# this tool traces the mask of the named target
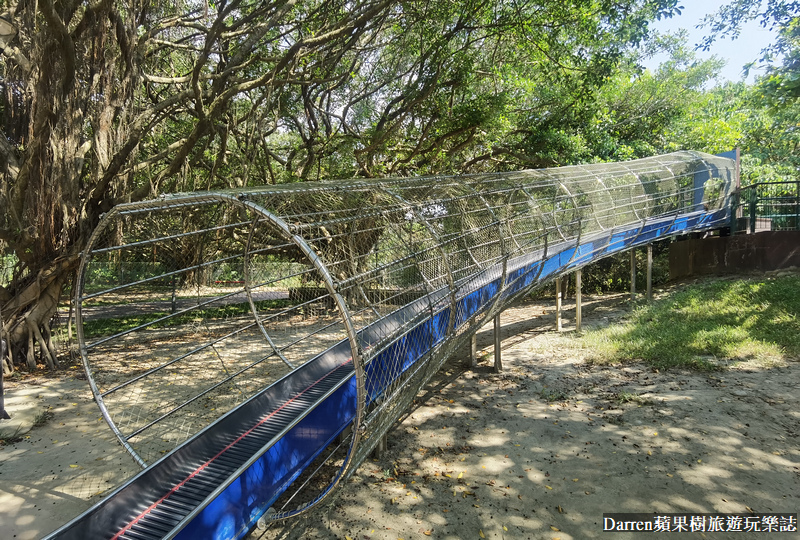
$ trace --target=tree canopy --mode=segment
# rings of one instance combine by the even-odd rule
[[[678,12],[677,0],[502,0],[355,0],[223,1],[83,0],[8,0],[0,16],[0,251],[5,269],[0,291],[3,330],[15,362],[56,361],[46,332],[63,288],[69,284],[81,251],[101,214],[119,202],[139,200],[163,193],[310,180],[509,170],[639,157],[695,144],[716,150],[747,136],[726,95],[741,103],[743,89],[732,87],[708,93],[704,88],[718,68],[718,61],[696,62],[680,41],[653,37],[649,24]],[[636,61],[644,46],[667,48],[674,59],[656,73],[643,72]],[[777,22],[795,3],[770,0],[766,15]],[[774,112],[767,112],[763,122],[780,121]],[[749,98],[747,107],[767,109]]]

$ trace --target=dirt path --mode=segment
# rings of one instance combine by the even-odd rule
[[[491,332],[478,335],[486,357],[475,370],[464,370],[461,358],[455,358],[420,395],[414,407],[390,433],[388,451],[380,460],[364,462],[331,509],[306,521],[302,538],[392,539],[532,538],[537,539],[634,538],[633,533],[601,533],[603,512],[799,512],[800,500],[800,363],[793,361],[772,369],[744,366],[710,375],[677,371],[658,373],[641,364],[601,367],[584,362],[590,354],[570,332],[554,334],[552,306],[536,302],[504,312],[503,373],[493,374],[490,361]],[[3,538],[40,538],[98,500],[101,493],[134,474],[137,468],[116,442],[92,401],[87,383],[72,375],[8,384],[6,406],[16,418],[27,415],[45,422],[26,433],[20,442],[0,447],[0,528]],[[625,314],[621,296],[591,299],[584,313],[585,324],[606,324]],[[268,529],[264,538],[288,537],[300,529],[295,525]],[[705,533],[705,538],[747,538],[746,533]],[[680,538],[654,533],[647,538]]]
[[[423,538],[454,539],[474,538],[579,540],[589,538],[637,538],[635,533],[602,533],[603,512],[703,512],[708,513],[799,512],[800,501],[800,361],[767,370],[747,365],[710,375],[679,371],[660,373],[642,364],[592,366],[584,361],[590,354],[571,333],[552,333],[553,314],[529,318],[542,312],[541,306],[530,305],[503,313],[504,329],[516,334],[503,340],[503,374],[494,374],[489,357],[474,371],[464,371],[455,361],[420,394],[416,407],[389,434],[387,454],[380,460],[365,463],[327,514],[308,520],[302,538],[399,539]],[[583,315],[590,325],[607,324],[625,313],[617,308],[624,296],[595,301]],[[770,534],[694,533],[691,538],[773,538]],[[266,531],[264,538],[294,537],[295,525]],[[490,358],[491,333],[485,330],[479,338]],[[650,533],[647,538],[681,538],[690,534]],[[788,532],[777,537],[797,538]]]

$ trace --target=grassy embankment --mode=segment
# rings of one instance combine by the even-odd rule
[[[624,322],[598,330],[589,331],[580,338],[586,348],[594,351],[593,362],[615,362],[629,360],[642,360],[657,368],[686,367],[707,371],[716,370],[741,361],[756,361],[766,366],[800,358],[800,275],[775,278],[751,278],[709,281],[689,286],[651,304],[636,308]]]

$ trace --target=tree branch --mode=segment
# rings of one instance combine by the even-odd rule
[[[73,85],[75,80],[76,58],[75,45],[63,21],[57,13],[53,4],[53,0],[41,0],[40,9],[47,24],[56,36],[62,48],[63,57],[65,72],[65,76],[61,83],[61,90],[62,96],[66,96]]]

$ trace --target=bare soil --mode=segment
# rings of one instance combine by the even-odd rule
[[[389,433],[386,453],[363,464],[332,505],[302,521],[276,525],[251,537],[385,539],[533,538],[537,539],[636,538],[634,533],[602,533],[603,512],[799,512],[800,493],[800,362],[793,358],[771,367],[741,364],[710,374],[681,371],[658,372],[642,363],[602,366],[590,364],[591,353],[571,329],[571,312],[565,311],[565,332],[555,333],[552,302],[536,301],[506,311],[503,315],[503,373],[494,373],[489,326],[478,336],[483,358],[476,369],[465,368],[465,354],[456,356],[418,396],[413,407]],[[39,421],[16,442],[0,447],[0,528],[3,538],[39,539],[102,498],[102,494],[136,473],[138,468],[115,440],[91,399],[87,382],[74,370],[56,377],[29,377],[6,384],[6,407],[14,418],[0,424],[5,437],[20,423]],[[584,325],[613,324],[630,309],[625,295],[584,298]],[[747,538],[746,533],[704,533],[704,538]],[[651,533],[647,538],[667,538],[667,534]]]

